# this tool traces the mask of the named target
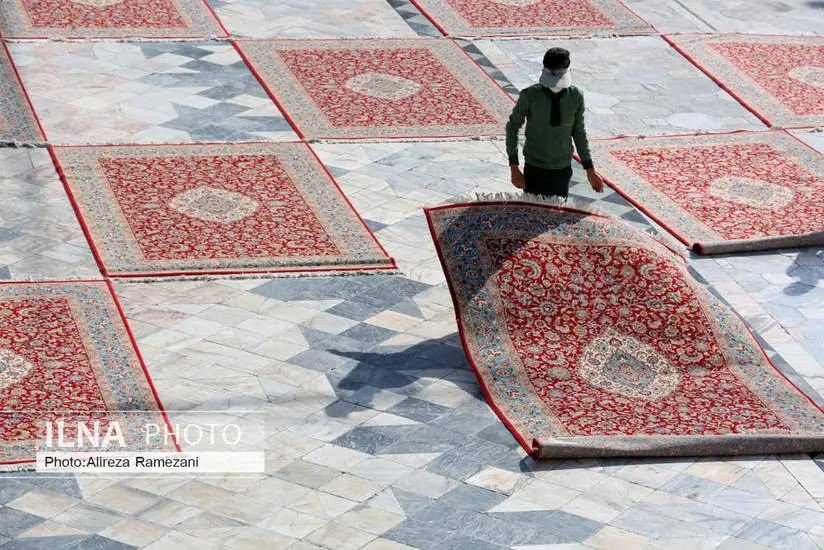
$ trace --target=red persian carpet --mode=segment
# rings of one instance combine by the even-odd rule
[[[113,276],[181,275],[190,274],[392,269],[396,267],[307,145],[298,143],[265,144],[56,147],[52,151],[104,274]]]
[[[603,173],[620,193],[695,251],[706,254],[738,252],[807,246],[824,246],[824,156],[783,130],[710,135],[595,140],[590,144]]]
[[[0,50],[0,142],[43,142],[44,138],[39,124],[35,117],[33,110],[14,68],[6,45],[4,42]]]
[[[453,297],[465,350],[492,406],[520,442],[536,459],[617,456],[687,456],[824,452],[824,411],[777,370],[742,321],[726,306],[693,279],[683,258],[642,232],[609,218],[556,207],[518,202],[491,202],[438,207],[426,210],[430,226]]]
[[[77,443],[72,429],[82,422],[90,427],[96,420],[102,434],[108,431],[109,422],[117,421],[127,447],[113,450],[137,451],[141,450],[174,451],[174,447],[146,445],[145,431],[139,429],[148,422],[160,427],[168,424],[110,287],[104,282],[78,282],[60,283],[0,283],[0,412],[0,468],[7,469],[34,460],[35,453],[47,444],[48,425],[61,421],[66,425],[66,442]]]
[[[606,34],[641,34],[654,33],[655,29],[617,0],[411,0],[445,35],[478,37],[487,36],[564,36]]]
[[[321,139],[459,137],[493,135],[501,135],[515,102],[459,46],[448,40],[422,39],[360,39],[356,40],[299,40],[239,41],[237,46],[269,92],[303,137]]]
[[[701,35],[686,34],[663,37],[768,125],[784,127],[810,127],[824,125],[824,37],[770,36],[734,34]]]
[[[135,37],[158,38],[203,38],[228,36],[205,0],[1,0],[0,5],[0,33],[5,38],[118,38]]]

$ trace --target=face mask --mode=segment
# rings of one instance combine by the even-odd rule
[[[541,75],[539,82],[543,86],[548,88],[553,92],[557,93],[571,85],[571,73],[569,68],[561,75],[554,74],[548,69],[544,68]]]

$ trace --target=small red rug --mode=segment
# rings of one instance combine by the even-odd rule
[[[824,412],[774,367],[740,318],[691,277],[684,259],[645,234],[615,220],[557,207],[515,202],[496,202],[445,206],[427,210],[430,227],[451,289],[465,350],[493,408],[527,450],[536,458],[567,458],[613,456],[685,456],[824,452]]]
[[[824,246],[824,156],[784,131],[772,131],[692,136],[629,138],[592,141],[592,150],[611,185],[635,205],[697,252],[708,254],[809,246]]]
[[[80,423],[91,429],[98,421],[98,436],[109,432],[110,422],[116,421],[127,446],[107,449],[126,451],[175,451],[173,446],[152,446],[141,426],[150,423],[162,427],[167,425],[164,414],[109,285],[104,282],[57,282],[53,283],[0,283],[0,433],[0,468],[9,469],[12,465],[32,462],[38,450],[66,450],[46,447],[50,424],[53,444],[59,444],[57,425],[59,421],[65,425],[64,442],[78,445],[76,426]],[[80,445],[76,450],[105,450]]]
[[[205,0],[3,0],[0,4],[0,32],[4,38],[107,38],[130,37],[165,38],[203,38],[228,36]]]
[[[784,127],[808,127],[824,125],[824,37],[742,35],[738,34],[700,35],[685,34],[664,36],[669,42],[768,125]]]
[[[189,274],[391,269],[395,266],[307,145],[296,143],[267,144],[120,146],[94,147],[55,147],[54,155],[104,274],[113,276],[182,275]]]
[[[617,0],[411,0],[444,34],[452,36],[492,37],[497,36],[565,36],[603,34],[643,34],[654,33],[655,29]]]
[[[18,77],[5,42],[0,49],[0,142],[42,142],[44,138],[39,124],[35,117],[32,107]]]
[[[237,46],[260,79],[303,137],[316,139],[457,137],[501,135],[515,102],[453,41],[429,39],[360,39],[356,40],[300,40],[238,41]]]

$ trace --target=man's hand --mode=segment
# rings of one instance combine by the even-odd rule
[[[518,165],[511,165],[511,181],[513,186],[519,189],[524,189],[525,185],[525,179],[523,174]]]
[[[604,191],[604,184],[603,180],[593,167],[586,170],[588,180],[591,186],[596,192],[600,193]]]

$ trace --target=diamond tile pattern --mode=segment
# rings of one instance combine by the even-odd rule
[[[444,142],[310,144],[400,268],[402,275],[249,279],[205,278],[145,283],[113,283],[159,396],[168,410],[236,408],[266,411],[267,475],[260,479],[60,476],[0,472],[0,549],[280,549],[447,550],[667,548],[824,548],[824,456],[762,456],[719,459],[532,461],[489,408],[461,347],[450,296],[421,209],[510,189],[505,146],[499,139]],[[296,140],[292,128],[229,43],[221,41],[157,42],[43,42],[9,43],[10,52],[52,144],[171,143]],[[587,92],[590,135],[660,134],[762,126],[731,98],[655,37],[571,41],[575,79]],[[778,367],[810,394],[824,393],[824,346],[819,335],[824,301],[824,251],[810,249],[741,256],[687,259],[695,276],[735,308],[752,327]],[[96,265],[46,149],[0,149],[0,280],[101,279]],[[208,0],[235,38],[443,37],[409,0],[348,0],[316,1]],[[758,10],[739,0],[634,1],[627,4],[665,33],[749,29],[809,34],[812,8],[758,0]],[[545,42],[478,40],[458,44],[513,97],[536,78]],[[594,194],[577,164],[570,193],[575,202],[620,218],[681,250],[669,237],[613,191]],[[824,152],[820,133],[798,130],[796,136]]]

